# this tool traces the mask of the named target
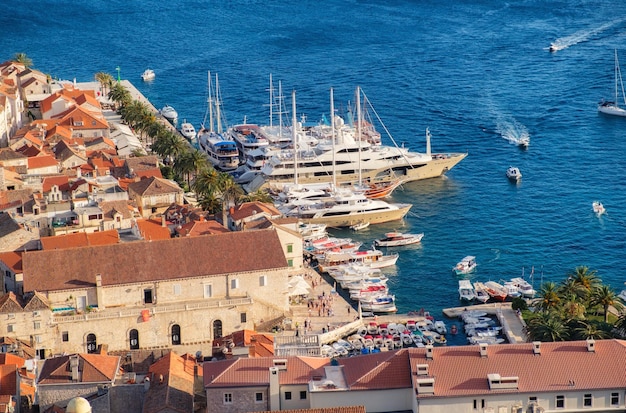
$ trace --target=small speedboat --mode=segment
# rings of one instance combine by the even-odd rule
[[[595,201],[592,203],[592,207],[594,212],[598,217],[606,212],[605,208],[601,202],[599,201]]]
[[[359,231],[365,229],[369,227],[370,223],[369,221],[361,221],[349,227],[354,231]]]
[[[422,239],[424,235],[423,233],[415,234],[407,234],[396,232],[390,232],[385,234],[385,237],[374,241],[374,245],[378,247],[384,247],[401,246],[419,243]]]
[[[511,166],[506,171],[506,175],[508,179],[515,182],[519,181],[522,177],[522,175],[519,169],[519,168]]]
[[[196,131],[193,125],[185,120],[181,125],[180,131],[183,136],[190,141],[196,138]]]
[[[476,257],[472,256],[466,256],[459,262],[457,264],[452,270],[458,275],[471,273],[475,269],[477,265],[476,261]]]
[[[155,79],[155,74],[153,70],[151,69],[146,69],[142,74],[141,76],[143,81],[145,82],[150,81]]]
[[[160,112],[163,117],[171,121],[176,120],[178,116],[178,115],[177,111],[171,106],[167,105],[162,108]]]

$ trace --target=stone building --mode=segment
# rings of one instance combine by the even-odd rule
[[[289,302],[285,292],[290,271],[284,255],[290,245],[301,244],[301,239],[285,231],[271,230],[227,233],[208,236],[178,238],[154,241],[138,241],[118,244],[56,250],[33,251],[22,254],[23,281],[25,294],[36,292],[48,302],[48,308],[37,313],[44,321],[37,330],[30,319],[16,324],[12,335],[16,338],[32,338],[40,355],[68,352],[96,352],[99,344],[107,344],[110,351],[172,348],[178,352],[211,354],[213,340],[233,331],[253,328],[255,320],[280,320],[289,314]]]

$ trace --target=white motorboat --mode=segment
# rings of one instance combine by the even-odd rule
[[[178,118],[178,114],[176,110],[171,106],[170,105],[166,105],[160,110],[160,114],[165,118],[170,121],[174,121]]]
[[[377,199],[370,199],[365,196],[345,188],[335,190],[328,198],[315,202],[302,202],[285,205],[282,211],[286,217],[297,218],[303,222],[325,224],[331,227],[349,227],[358,223],[366,221],[372,224],[384,223],[402,219],[409,211],[412,206],[411,204],[390,203]]]
[[[536,293],[536,291],[532,286],[532,285],[522,278],[518,277],[516,277],[511,279],[511,282],[516,286],[523,297],[528,298],[533,298]]]
[[[598,107],[598,111],[605,114],[617,116],[626,117],[626,95],[624,88],[617,52],[615,49],[614,66],[615,77],[614,84],[614,96],[612,101],[601,101]],[[623,101],[623,107],[620,106],[620,101]],[[619,91],[621,91],[621,99],[618,95]]]
[[[440,320],[436,320],[434,323],[434,328],[436,332],[442,335],[445,335],[447,332],[447,328],[444,322]]]
[[[150,81],[155,79],[155,72],[151,69],[146,69],[142,74],[141,76],[143,81],[146,82]]]
[[[360,251],[344,253],[345,252],[336,252],[330,251],[325,254],[323,258],[319,261],[318,266],[319,270],[323,272],[327,272],[332,269],[351,263],[363,264],[371,268],[378,269],[395,265],[399,257],[399,254],[394,254],[384,255],[382,251],[378,250],[368,250],[366,251]]]
[[[593,212],[598,216],[599,216],[605,213],[606,211],[605,207],[603,205],[600,201],[594,201],[592,204]]]
[[[406,234],[398,232],[390,232],[385,234],[385,237],[374,241],[374,245],[378,247],[386,247],[401,246],[419,243],[422,239],[424,235],[423,233],[415,234]]]
[[[466,256],[459,262],[457,264],[452,270],[458,275],[467,274],[475,270],[477,264],[475,256]]]
[[[475,295],[475,299],[479,302],[481,303],[485,303],[490,299],[490,295],[488,293],[487,289],[482,282],[477,282],[473,283]]]
[[[459,280],[459,288],[458,288],[460,300],[464,302],[473,302],[476,297],[474,289],[470,281],[465,279],[461,279],[463,280]]]
[[[522,177],[522,173],[520,172],[519,168],[511,166],[506,171],[506,175],[508,179],[515,182],[519,181]]]
[[[196,132],[195,127],[190,123],[185,120],[181,125],[180,130],[181,133],[187,140],[191,141],[195,139],[197,135]]]
[[[511,298],[517,298],[522,296],[521,292],[517,286],[513,281],[506,281],[501,284],[505,289],[506,289],[508,297]]]
[[[359,231],[367,228],[370,226],[370,222],[368,221],[364,221],[355,224],[349,227],[354,231]]]

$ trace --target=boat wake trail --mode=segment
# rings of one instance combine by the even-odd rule
[[[580,30],[568,36],[562,37],[557,39],[546,49],[552,52],[565,49],[571,46],[588,41],[592,37],[599,34],[620,23],[626,21],[626,18],[620,18],[604,24],[596,28]]]
[[[509,143],[517,145],[528,145],[530,138],[529,132],[525,126],[518,121],[514,119],[510,120],[498,120],[496,127],[496,131],[502,138],[507,140]]]
[[[492,250],[496,256],[487,262],[490,263],[496,261],[500,259],[501,251],[498,249],[494,249]]]

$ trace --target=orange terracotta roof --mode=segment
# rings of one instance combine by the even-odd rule
[[[273,205],[256,201],[252,202],[246,202],[234,208],[230,213],[231,217],[234,221],[238,221],[248,217],[251,217],[256,214],[260,213],[264,213],[270,216],[280,216],[282,215]]]
[[[148,413],[167,411],[172,411],[189,412],[193,410],[194,392],[194,371],[195,361],[181,357],[171,352],[166,355],[150,366],[149,371],[152,375],[152,380],[150,388],[146,393],[144,397],[142,413]]]
[[[100,231],[92,233],[86,233],[82,232],[48,237],[41,237],[40,240],[43,250],[61,249],[79,247],[118,244],[120,241],[118,230],[112,230]]]
[[[139,241],[110,245],[54,250],[32,251],[23,253],[24,291],[48,291],[65,289],[82,288],[95,284],[95,274],[102,273],[102,284],[106,286],[149,281],[229,274],[242,272],[281,269],[287,268],[287,264],[279,238],[275,230],[266,231],[234,232],[202,237],[190,237],[151,241]],[[185,257],[192,253],[197,259],[177,259],[174,257]],[[200,251],[211,251],[210,255],[196,255]]]
[[[25,359],[16,355],[9,353],[0,353],[0,365],[14,365],[18,367],[16,368],[20,368],[24,366],[26,361]]]
[[[131,183],[128,187],[129,191],[133,191],[141,196],[149,196],[158,195],[175,192],[182,192],[182,189],[175,183],[165,179],[152,176],[152,177],[141,179],[140,181]]]
[[[17,395],[17,378],[18,374],[16,365],[10,364],[8,365],[4,364],[0,366],[0,395]]]
[[[206,220],[202,218],[199,220],[195,220],[187,223],[176,229],[176,232],[181,236],[196,236],[216,234],[220,233],[231,232],[218,222],[214,220]]]
[[[34,169],[41,168],[53,166],[58,164],[57,160],[53,156],[47,155],[41,155],[43,156],[29,157],[28,160],[28,169]]]
[[[119,356],[113,356],[97,354],[78,354],[79,362],[79,366],[82,367],[79,382],[84,383],[112,383],[119,368],[120,359]],[[38,380],[38,385],[55,384],[67,384],[72,382],[70,363],[70,355],[45,359]]]
[[[140,234],[143,239],[149,241],[160,240],[164,240],[171,239],[171,234],[169,228],[163,227],[161,222],[159,221],[147,219],[137,219],[136,224],[138,228]]]
[[[70,127],[74,130],[108,129],[109,127],[108,122],[102,117],[93,115],[95,114],[79,106],[71,109],[57,116],[60,120],[58,124],[65,126]],[[82,122],[82,124],[78,124],[77,122]]]
[[[529,393],[549,391],[567,391],[572,389],[570,383],[574,381],[576,389],[622,389],[626,387],[626,377],[623,373],[626,369],[626,341],[618,340],[595,340],[595,352],[587,351],[587,341],[557,342],[540,342],[540,355],[533,354],[533,343],[527,343],[487,346],[487,357],[481,357],[478,346],[434,347],[432,359],[427,359],[423,348],[409,349],[411,370],[417,372],[416,364],[428,364],[428,376],[435,377],[434,395],[418,395],[418,397],[461,397],[490,393],[487,374],[498,374],[503,377],[518,377],[518,389],[498,390],[498,392]]]
[[[14,251],[16,252],[9,251],[11,252],[0,252],[0,260],[9,268],[15,273],[22,273],[22,252]]]
[[[408,361],[408,353],[406,349],[392,352],[384,352],[361,356],[340,359],[339,364],[345,367],[343,369],[347,385],[352,390],[376,390],[400,388],[409,388],[412,386],[410,365]]]
[[[269,385],[269,368],[273,366],[274,360],[278,357],[267,357],[265,358],[245,358],[221,360],[204,363],[204,386],[213,388],[226,387],[254,386],[258,385],[265,386]],[[279,358],[287,360],[287,367],[279,376],[279,384],[307,384],[311,379],[311,374],[314,370],[330,364],[330,359],[323,357],[298,357],[292,356]]]
[[[70,188],[69,183],[69,177],[65,175],[61,175],[59,176],[45,177],[42,182],[42,191],[45,193],[50,192],[55,184],[59,189],[60,191],[65,192],[69,191]]]

